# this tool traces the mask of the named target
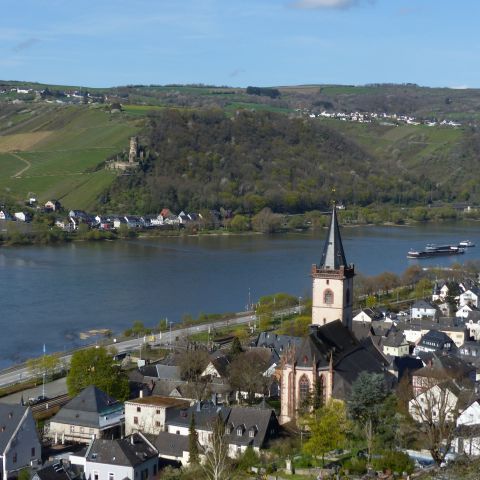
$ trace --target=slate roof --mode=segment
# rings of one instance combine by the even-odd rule
[[[105,439],[95,439],[88,453],[86,458],[88,462],[134,467],[141,464],[150,459],[157,456],[158,452],[146,440],[140,433],[135,433],[122,439],[109,440]]]
[[[475,372],[475,368],[469,365],[460,358],[450,355],[442,355],[432,352],[430,358],[426,360],[429,363],[424,367],[415,371],[415,376],[420,376],[438,378],[465,378],[472,377]]]
[[[392,347],[399,347],[403,345],[407,344],[404,334],[400,332],[391,332],[393,333],[389,334],[383,342],[383,346]]]
[[[421,309],[435,309],[437,308],[430,303],[424,300],[417,300],[412,306],[412,308]]]
[[[0,455],[4,452],[13,434],[23,417],[28,407],[20,405],[16,405],[0,403]]]
[[[275,436],[278,431],[278,421],[273,410],[263,408],[233,407],[226,423],[228,429],[230,429],[230,433],[225,433],[225,439],[229,444],[242,445],[249,445],[260,448],[264,447],[270,436]],[[242,435],[238,435],[237,427],[242,426]],[[252,438],[250,435],[250,430],[255,434]],[[273,434],[269,430],[274,430]]]
[[[322,326],[312,326],[311,332],[304,340],[301,346],[295,353],[295,360],[297,367],[305,367],[309,368],[315,363],[317,369],[325,369],[329,367],[330,355],[332,355],[333,368],[335,372],[333,394],[335,398],[346,398],[350,391],[351,385],[361,372],[382,373],[385,367],[379,356],[374,355],[366,346],[358,342],[348,328],[343,325],[341,321],[337,320]]]
[[[99,416],[123,410],[123,404],[96,387],[92,385],[83,390],[69,402],[53,417],[52,422],[62,423],[71,425],[75,425],[93,428],[100,428]]]
[[[225,420],[229,417],[231,409],[230,407],[222,406],[218,406],[209,401],[205,402],[198,402],[194,405],[188,408],[182,409],[172,412],[166,422],[167,425],[189,427],[191,422],[192,412],[195,417],[195,424],[197,429],[205,430],[209,429],[212,424],[220,414],[223,420]]]
[[[424,367],[423,363],[421,359],[409,356],[404,356],[402,357],[391,357],[391,361],[390,368],[394,371],[398,372],[398,381],[406,374],[410,375],[415,373]]]
[[[179,435],[166,432],[161,432],[153,438],[152,442],[158,451],[159,455],[173,456],[177,457],[181,457],[184,451],[189,452],[189,435]]]
[[[445,333],[441,331],[437,330],[429,330],[425,335],[424,334],[417,345],[431,348],[442,349],[442,350],[446,348],[446,344],[450,344],[450,349],[455,345],[452,339]],[[429,344],[430,341],[434,345]]]
[[[342,266],[348,267],[346,259],[340,234],[335,205],[334,204],[332,211],[330,226],[324,246],[319,266],[320,269],[332,269],[337,270]]]
[[[60,461],[44,467],[36,471],[31,480],[71,480],[80,476],[80,472],[78,472],[76,468],[74,468],[67,466]]]

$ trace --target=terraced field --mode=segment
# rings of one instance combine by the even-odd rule
[[[0,111],[0,196],[7,194],[19,200],[25,200],[29,193],[34,193],[41,202],[51,198],[58,198],[66,208],[82,208],[87,209],[93,205],[98,197],[115,178],[115,174],[98,167],[104,160],[113,154],[128,149],[129,137],[141,130],[142,122],[127,115],[111,114],[102,107],[78,106],[43,105],[31,106],[24,110],[10,112],[2,116]]]

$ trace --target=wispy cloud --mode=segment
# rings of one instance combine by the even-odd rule
[[[28,49],[39,42],[41,41],[37,38],[32,37],[25,40],[16,44],[12,49],[15,52],[20,52]]]
[[[291,4],[293,7],[301,9],[347,9],[358,5],[361,3],[368,3],[372,4],[375,3],[375,0],[297,0]]]

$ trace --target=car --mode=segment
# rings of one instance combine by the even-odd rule
[[[28,403],[28,405],[32,406],[43,402],[49,400],[49,397],[48,397],[44,395],[40,395],[38,396],[33,398],[29,398]]]

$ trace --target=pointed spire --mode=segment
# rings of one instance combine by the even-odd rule
[[[319,267],[322,269],[332,269],[337,270],[342,266],[347,267],[347,264],[341,239],[337,216],[335,203],[333,207],[329,229],[323,250]]]

